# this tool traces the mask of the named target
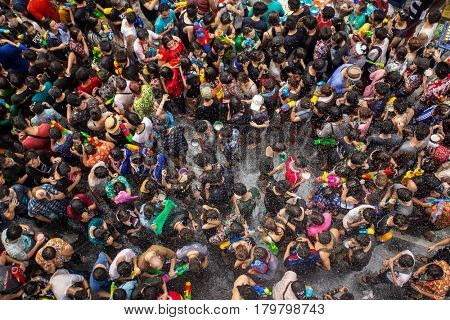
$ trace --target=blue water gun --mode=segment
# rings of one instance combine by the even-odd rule
[[[272,295],[272,293],[269,288],[263,286],[255,285],[253,287],[255,291],[259,297],[263,297],[264,298]]]

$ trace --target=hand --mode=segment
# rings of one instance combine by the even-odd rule
[[[292,241],[288,244],[288,248],[289,248],[293,247],[296,243],[296,241]]]
[[[159,298],[158,296],[158,300],[167,300],[168,299],[168,295],[169,294],[166,293],[162,294]]]
[[[260,226],[258,226],[257,229],[259,232],[264,232],[264,229]]]
[[[16,197],[14,197],[11,201],[9,205],[9,207],[12,211],[13,210],[18,206],[18,201]]]
[[[22,262],[21,262],[17,264],[19,268],[23,271],[27,270],[26,269],[26,265]]]
[[[199,224],[193,221],[192,224],[193,229],[196,230],[197,230],[199,225],[197,225]]]
[[[44,237],[40,238],[42,239],[37,240],[37,243],[40,247],[46,240],[46,238]]]
[[[162,100],[167,101],[169,100],[169,94],[165,93],[166,94],[163,94]]]
[[[174,270],[170,270],[169,273],[169,277],[173,278],[174,276],[175,278],[176,274]]]
[[[231,12],[234,12],[235,10],[234,6],[230,4],[227,4],[226,7],[227,10]]]
[[[434,244],[432,245],[427,248],[427,252],[429,252],[433,251],[436,247],[436,245]]]
[[[58,182],[57,181],[54,177],[50,177],[49,180],[50,184],[54,185]]]

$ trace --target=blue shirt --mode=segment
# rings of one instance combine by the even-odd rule
[[[285,13],[283,8],[281,4],[276,0],[273,0],[270,4],[266,4],[268,9],[264,15],[262,16],[263,20],[267,22],[270,12],[277,12],[281,18]],[[253,16],[253,8],[251,8],[248,16]]]
[[[5,70],[9,71],[13,71],[26,74],[28,73],[29,62],[21,57],[21,53],[25,48],[15,46],[8,43],[0,47],[0,64]]]
[[[159,15],[155,23],[155,32],[158,34],[160,34],[165,31],[168,25],[172,23],[173,27],[174,25],[174,21],[176,18],[174,11],[171,8],[170,10],[169,17],[165,19],[162,18],[160,14],[160,17]]]
[[[351,64],[344,64],[337,68],[327,82],[330,86],[335,87],[337,93],[344,93],[346,89],[346,84],[342,76],[342,70],[348,67],[353,65]]]
[[[110,283],[109,274],[108,272],[108,279],[103,281],[98,281],[93,278],[93,273],[91,273],[89,281],[90,286],[92,293],[96,293],[102,290],[109,291],[110,287]],[[94,269],[96,265],[101,265],[105,266],[107,273],[108,271],[110,266],[107,259],[106,255],[104,252],[100,252],[98,256],[97,260],[94,265]]]

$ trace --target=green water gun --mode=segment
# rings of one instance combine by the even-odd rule
[[[336,140],[332,138],[326,138],[324,139],[315,139],[314,141],[314,145],[334,146],[338,145],[337,144]]]

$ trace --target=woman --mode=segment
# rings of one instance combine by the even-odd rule
[[[146,80],[142,77],[143,84],[142,86],[137,82],[131,82],[130,87],[131,92],[136,96],[133,102],[133,108],[134,112],[138,114],[141,119],[143,119],[146,117],[150,118],[154,113],[155,101],[153,91],[150,84],[148,84]],[[165,96],[164,94],[163,100]]]
[[[399,44],[400,44],[403,39],[405,39],[408,31],[407,28],[407,24],[409,17],[409,13],[404,10],[400,10],[395,14],[394,18],[389,21],[388,25],[388,29],[389,33],[392,38],[389,45],[388,50],[389,51],[394,48]]]
[[[334,251],[336,247],[339,240],[340,235],[338,229],[333,228],[328,231],[322,232],[316,235],[316,239],[315,248],[319,254],[321,261],[322,267],[327,270],[330,271],[335,260],[335,256]]]
[[[421,85],[423,85],[423,79],[425,71],[429,66],[429,62],[426,58],[416,57],[412,63],[411,63],[406,71],[403,75],[404,82],[402,86],[398,89],[397,93],[397,97],[407,97],[411,95],[415,91],[420,88]]]
[[[247,74],[243,73],[239,73],[237,78],[238,84],[241,89],[242,93],[244,99],[250,100],[251,99],[256,95],[258,94],[258,89],[255,83],[251,80]]]
[[[284,28],[283,27],[280,22],[280,18],[278,12],[270,12],[267,22],[270,25],[269,30],[264,33],[262,43],[263,43],[263,47],[265,47],[267,43],[277,36],[281,36],[283,33]]]
[[[73,134],[71,131],[67,131],[67,133],[63,135],[59,129],[55,127],[51,127],[49,131],[49,136],[51,139],[51,148],[55,156],[61,157],[73,164],[79,162],[79,158],[73,154],[70,150],[72,147],[72,140]]]
[[[65,73],[69,76],[71,75],[72,68],[74,64],[81,65],[87,65],[87,61],[89,57],[89,48],[86,42],[86,40],[80,29],[76,28],[77,27],[72,27],[69,32],[70,38],[68,47],[69,49],[68,66]]]
[[[258,228],[257,228],[261,235],[262,240],[266,243],[278,243],[283,239],[285,232],[286,225],[280,222],[278,222],[274,219],[269,216],[267,216],[263,218],[262,226],[258,226]]]
[[[425,296],[432,299],[437,300],[444,300],[448,292],[450,285],[450,268],[448,264],[443,260],[435,261],[424,266],[418,269],[413,275],[414,280],[412,284],[411,283],[411,288],[418,292],[421,296]]]
[[[115,42],[114,35],[110,27],[106,21],[91,16],[88,21],[88,25],[89,29],[87,34],[87,38],[90,44],[95,47],[99,46],[101,42],[105,41],[110,42]]]
[[[23,130],[19,133],[19,140],[22,144],[23,148],[26,150],[37,150],[50,151],[51,145],[49,134],[50,128],[50,124],[44,123],[36,127],[28,127]]]
[[[179,38],[169,35],[165,35],[162,40],[162,44],[158,50],[158,54],[162,56],[158,61],[158,65],[161,66],[167,64],[170,66],[174,66],[178,64],[180,58],[184,56],[185,51],[184,48],[185,48],[182,42]]]
[[[162,86],[164,90],[169,96],[171,98],[172,102],[176,107],[182,114],[186,113],[186,108],[183,95],[184,91],[184,86],[182,78],[182,74],[179,68],[175,68],[171,69],[168,65],[161,68],[160,74],[160,78]]]
[[[197,19],[197,11],[198,13],[197,6],[193,3],[188,5],[185,11],[180,14],[178,29],[180,38],[187,49],[194,40],[194,34],[195,30],[194,27],[194,23]]]

